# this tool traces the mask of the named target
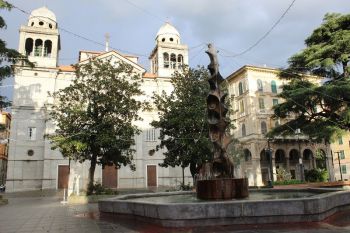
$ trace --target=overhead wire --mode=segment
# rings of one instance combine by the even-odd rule
[[[266,33],[261,36],[256,42],[246,49],[239,53],[228,57],[237,57],[242,55],[248,52],[261,43],[274,29],[281,21],[285,16],[294,4],[296,0],[292,0],[292,1],[288,7],[279,18]]]

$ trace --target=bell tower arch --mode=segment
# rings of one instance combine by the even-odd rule
[[[19,51],[22,54],[28,56],[28,59],[32,62],[38,67],[57,67],[60,48],[60,37],[59,33],[55,14],[46,7],[42,7],[32,11],[29,17],[28,22],[26,26],[21,26],[20,30]]]
[[[151,73],[155,74],[159,77],[169,77],[177,70],[181,70],[184,65],[188,65],[188,49],[187,45],[181,44],[181,38],[179,33],[175,27],[170,24],[171,23],[166,22],[159,30],[157,34],[155,39],[156,45],[151,54],[149,58],[151,63]]]

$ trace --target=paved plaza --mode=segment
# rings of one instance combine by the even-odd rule
[[[328,218],[326,221],[318,223],[303,223],[284,225],[279,224],[259,225],[237,226],[222,226],[204,227],[173,229],[174,228],[164,228],[127,218],[116,218],[110,215],[99,215],[97,204],[73,205],[61,204],[62,199],[59,193],[49,193],[43,194],[33,193],[8,194],[4,196],[9,200],[9,204],[0,206],[0,233],[104,233],[113,233],[115,232],[136,233],[140,232],[145,233],[203,233],[215,232],[226,233],[232,232],[239,233],[266,233],[270,232],[275,233],[295,233],[299,232],[304,233],[341,233],[350,232],[350,211],[346,211]]]

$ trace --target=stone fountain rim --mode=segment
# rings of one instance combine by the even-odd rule
[[[292,198],[271,199],[263,200],[251,200],[241,199],[219,200],[204,200],[201,202],[172,203],[155,203],[147,201],[132,201],[132,199],[140,198],[167,196],[177,195],[196,194],[196,191],[176,191],[166,192],[146,193],[128,194],[122,195],[115,197],[107,198],[99,201],[99,202],[110,201],[120,202],[135,203],[157,205],[195,205],[199,204],[202,205],[219,204],[223,203],[227,204],[231,203],[264,202],[268,202],[291,201],[310,200],[324,198],[330,196],[340,193],[345,193],[350,192],[350,190],[345,190],[341,188],[307,188],[297,189],[290,188],[286,189],[250,189],[249,192],[260,192],[267,193],[299,191],[306,192],[313,192],[316,194],[308,197]]]

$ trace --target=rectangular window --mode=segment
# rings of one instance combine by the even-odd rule
[[[28,127],[28,139],[31,140],[36,140],[36,128],[34,127]]]
[[[340,159],[345,159],[345,155],[344,150],[340,150],[340,155],[339,153]]]
[[[342,174],[346,174],[347,172],[347,170],[346,165],[341,165],[341,172]]]
[[[240,100],[239,111],[241,113],[245,112],[244,111],[244,104],[243,100]]]
[[[278,105],[278,99],[273,99],[273,106]]]
[[[264,103],[264,99],[263,98],[259,98],[259,109],[261,110],[265,109]]]
[[[341,135],[338,139],[339,146],[340,145],[344,144],[343,143],[343,142]]]
[[[153,129],[148,129],[146,132],[146,141],[156,141],[156,129],[152,128]]]

